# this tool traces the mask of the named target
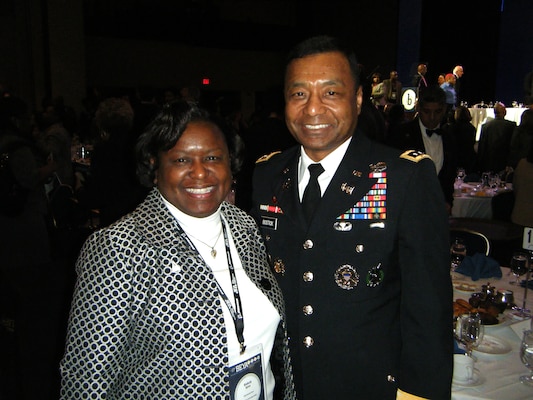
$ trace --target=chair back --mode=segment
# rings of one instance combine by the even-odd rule
[[[481,253],[489,257],[491,249],[491,245],[489,239],[485,235],[480,232],[475,231],[463,228],[450,228],[450,245],[458,238],[462,240],[466,247],[466,252],[468,256],[472,256],[477,253]]]

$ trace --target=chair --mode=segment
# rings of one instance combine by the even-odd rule
[[[462,240],[466,247],[466,252],[468,256],[472,256],[477,253],[480,253],[489,256],[491,249],[491,245],[489,239],[485,235],[480,232],[475,231],[463,228],[450,228],[450,245],[458,238]]]

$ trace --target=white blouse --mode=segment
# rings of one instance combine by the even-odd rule
[[[273,399],[274,379],[270,365],[270,359],[277,327],[280,321],[280,316],[275,308],[268,299],[246,274],[244,270],[229,228],[226,224],[231,254],[242,304],[242,309],[244,321],[244,335],[245,343],[248,349],[261,343],[263,350],[263,380],[265,384],[265,399]],[[226,252],[222,230],[222,216],[220,208],[210,216],[199,218],[185,214],[163,198],[165,204],[194,244],[199,253],[206,263],[212,270],[215,277],[235,309],[235,301],[231,284]],[[221,298],[222,306],[227,332],[229,366],[234,365],[240,357],[240,347],[232,317],[225,302]],[[212,247],[216,252],[216,256],[212,257]]]

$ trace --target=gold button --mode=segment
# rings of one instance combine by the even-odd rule
[[[362,253],[364,250],[364,245],[362,244],[357,244],[356,247],[356,252],[358,253]]]
[[[391,375],[388,375],[387,378],[388,382],[395,382],[395,377]]]
[[[265,241],[270,241],[271,237],[270,235],[266,235],[265,237]]]
[[[312,337],[308,336],[305,336],[303,340],[303,344],[304,344],[306,348],[310,348],[314,343],[314,339]]]
[[[313,307],[310,305],[306,305],[303,307],[303,311],[304,315],[312,315],[313,313]]]
[[[309,249],[313,248],[314,244],[312,240],[308,239],[303,243],[303,248],[305,249]]]
[[[313,272],[309,271],[305,271],[303,275],[303,280],[306,282],[312,282],[314,278],[314,276]]]

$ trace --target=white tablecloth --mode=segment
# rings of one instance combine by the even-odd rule
[[[478,196],[472,195],[479,183],[463,183],[463,191],[461,195],[454,195],[453,205],[451,212],[452,217],[459,218],[473,218],[492,219],[492,196],[489,195],[485,196]],[[512,190],[512,184],[507,184],[507,189],[502,190]]]
[[[480,133],[481,129],[481,125],[490,119],[494,119],[494,108],[469,108],[470,113],[472,117],[471,123],[476,127],[476,141],[479,141]],[[506,108],[507,113],[506,114],[505,119],[513,121],[518,125],[520,124],[521,114],[528,108],[513,108],[509,107],[511,108]]]
[[[528,368],[523,365],[519,356],[519,349],[522,330],[530,328],[530,320],[521,321],[510,319],[504,325],[485,328],[485,334],[505,341],[511,346],[512,351],[506,354],[496,355],[481,353],[475,353],[478,359],[475,365],[479,372],[481,378],[480,385],[472,387],[452,386],[452,400],[469,400],[473,399],[502,400],[533,400],[533,388],[519,382],[519,377],[528,373]],[[473,283],[470,278],[457,274],[456,275],[470,283],[478,284],[480,289],[482,284],[489,282],[500,290],[513,290],[516,304],[522,305],[524,293],[524,288],[508,284],[512,277],[508,275],[510,269],[502,268],[503,277],[499,279],[481,279]],[[454,299],[460,298],[469,299],[470,295],[454,290]],[[533,293],[529,289],[527,307],[533,309]]]

